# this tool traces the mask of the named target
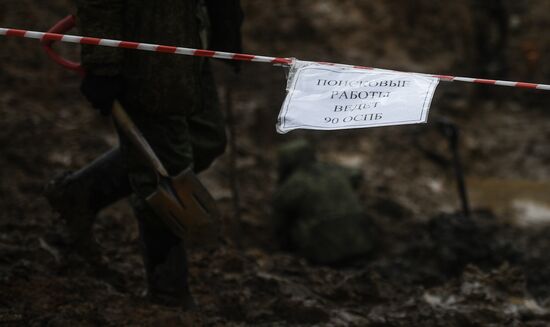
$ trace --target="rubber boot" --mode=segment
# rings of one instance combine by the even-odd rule
[[[186,252],[184,246],[183,241],[174,234],[151,209],[146,201],[133,195],[132,202],[135,214],[138,220],[142,250],[148,286],[147,296],[151,302],[157,303],[162,305],[178,307],[188,310],[196,308],[195,302],[190,292],[188,284],[188,268]]]
[[[99,246],[93,237],[92,228],[97,213],[102,209],[131,194],[131,189],[120,151],[118,147],[104,154],[87,166],[74,173],[68,172],[64,173],[50,181],[45,187],[44,194],[53,209],[58,212],[65,223],[63,230],[55,236],[49,235],[47,241],[58,248],[63,247],[70,250],[75,250],[77,254],[92,259],[97,259],[100,255]]]

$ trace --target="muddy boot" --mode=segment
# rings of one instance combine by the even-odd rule
[[[97,260],[101,259],[100,248],[93,235],[92,228],[96,215],[100,210],[130,194],[131,190],[119,149],[115,148],[103,155],[87,166],[75,173],[64,173],[50,181],[45,187],[44,194],[53,209],[58,212],[65,224],[58,233],[51,233],[44,238],[47,243],[61,250],[72,252],[91,260]]]
[[[165,256],[158,261],[154,259],[147,265],[148,297],[151,302],[166,306],[175,307],[179,307],[185,310],[192,310],[198,308],[190,292],[187,281],[187,263],[185,251],[180,244],[172,247]]]
[[[190,292],[188,284],[188,269],[186,252],[182,240],[175,235],[158,217],[144,200],[134,196],[132,203],[139,225],[141,242],[148,286],[147,297],[151,302],[167,306],[179,307],[185,310],[191,310],[196,308],[196,304]]]

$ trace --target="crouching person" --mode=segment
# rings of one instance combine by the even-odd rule
[[[275,230],[283,248],[294,252],[317,264],[340,264],[364,255],[371,251],[373,244],[369,236],[369,223],[355,190],[362,178],[359,171],[317,161],[315,151],[308,142],[301,140],[283,145],[279,150],[279,184],[274,195],[273,201]]]

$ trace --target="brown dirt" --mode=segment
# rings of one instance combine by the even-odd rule
[[[34,40],[2,38],[0,54],[0,303],[0,326],[224,326],[228,325],[305,326],[547,326],[550,320],[550,245],[548,224],[517,226],[510,217],[479,210],[469,221],[455,213],[458,208],[450,165],[444,160],[434,160],[448,154],[446,144],[433,124],[343,132],[298,132],[283,136],[276,135],[274,125],[284,94],[285,75],[281,68],[260,64],[245,64],[239,77],[232,76],[222,64],[215,64],[222,96],[232,84],[238,147],[237,174],[240,186],[241,217],[235,217],[229,180],[229,156],[225,154],[203,178],[212,190],[224,213],[225,244],[213,253],[191,252],[191,286],[201,309],[190,313],[148,303],[142,296],[145,286],[135,223],[125,201],[100,214],[95,232],[112,266],[109,272],[93,270],[85,261],[57,259],[39,243],[39,238],[60,223],[40,194],[44,184],[55,172],[79,168],[116,143],[109,120],[96,116],[78,93],[79,78],[49,62]],[[469,75],[477,72],[474,28],[468,2],[400,1],[383,2],[282,0],[274,2],[243,0],[248,19],[244,29],[247,52],[428,72]],[[275,145],[296,137],[306,137],[317,145],[324,159],[363,169],[366,178],[360,192],[372,222],[377,249],[368,257],[341,267],[314,266],[291,254],[278,251],[269,226],[269,200],[276,181]],[[549,96],[543,92],[476,87],[456,83],[440,85],[430,118],[450,117],[461,127],[463,156],[467,174],[474,178],[516,179],[546,183],[549,175],[550,153],[547,141],[550,136]],[[550,42],[540,35],[550,24],[548,2],[535,0],[510,2],[513,24],[505,54],[508,64],[503,77],[513,80],[550,82]],[[0,26],[43,30],[73,9],[68,0],[41,2],[25,0],[0,3]],[[61,46],[63,55],[77,57],[77,47]]]

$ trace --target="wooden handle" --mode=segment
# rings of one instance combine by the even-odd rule
[[[118,126],[129,139],[134,146],[139,150],[152,168],[160,175],[167,178],[169,175],[165,168],[148,143],[131,119],[118,102],[115,102],[112,112],[113,118]]]

